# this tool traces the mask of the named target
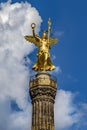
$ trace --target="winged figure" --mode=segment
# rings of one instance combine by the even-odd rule
[[[34,45],[38,46],[40,41],[38,35],[34,37],[35,36],[29,36],[28,35],[24,36],[25,39],[30,42],[36,44]],[[50,46],[58,42],[58,39],[54,38],[49,38],[49,44],[48,42],[49,46]],[[38,36],[38,40],[37,38]]]
[[[36,24],[34,23],[31,24],[33,35],[34,36],[27,36],[29,35],[24,36],[25,39],[30,42],[35,44],[38,48],[37,56],[38,58],[36,62],[32,68],[33,70],[38,71],[50,71],[55,69],[55,67],[52,63],[50,58],[50,54],[49,50],[53,44],[57,43],[58,41],[59,40],[55,38],[51,38],[49,34],[48,35],[48,38],[45,30],[44,33],[43,31],[42,37],[39,37],[36,33],[35,35],[35,30]],[[50,34],[50,31],[48,28],[48,34],[49,32]]]

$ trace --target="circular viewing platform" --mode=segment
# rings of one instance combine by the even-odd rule
[[[35,75],[30,77],[30,83],[29,84],[30,88],[38,86],[50,86],[54,88],[56,88],[56,84],[57,80],[55,76],[48,74],[50,73],[44,72],[40,72]]]

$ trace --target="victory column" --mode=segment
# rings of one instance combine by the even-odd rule
[[[37,74],[32,77],[31,78],[29,84],[29,89],[30,95],[32,102],[32,130],[54,130],[54,105],[57,88],[56,80],[53,76],[48,73],[48,71],[51,71],[55,69],[55,67],[52,62],[50,58],[50,54],[49,50],[53,44],[57,43],[59,41],[55,38],[51,38],[50,36],[51,28],[51,21],[49,18],[48,23],[48,30],[44,30],[42,36],[40,37],[35,33],[35,29],[36,25],[37,24],[33,23],[31,25],[33,36],[27,36],[29,35],[24,36],[26,40],[33,43],[38,47],[38,51],[36,55],[37,55],[37,60],[35,64],[33,65],[32,69],[38,72],[37,73]]]

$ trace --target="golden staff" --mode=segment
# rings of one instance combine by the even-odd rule
[[[48,22],[48,44],[49,42],[50,35],[51,29],[51,19],[49,17]]]

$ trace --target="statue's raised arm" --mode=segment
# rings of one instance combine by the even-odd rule
[[[24,36],[26,40],[33,43],[38,47],[37,58],[38,58],[36,62],[32,68],[33,70],[38,71],[50,71],[55,69],[55,67],[52,63],[50,57],[50,51],[49,53],[50,46],[58,42],[58,39],[54,38],[52,38],[50,37],[51,25],[51,21],[49,18],[48,23],[48,28],[47,32],[46,30],[44,30],[42,35],[40,38],[36,33],[35,35],[35,30],[36,24],[34,23],[31,24],[32,32],[33,36],[27,36],[29,35]],[[48,31],[48,36],[47,34]]]
[[[36,34],[35,35],[35,30],[36,24],[34,23],[31,24],[32,32],[33,36],[29,36],[29,35],[24,36],[25,39],[30,42],[35,44],[37,47],[40,41],[40,37]]]

